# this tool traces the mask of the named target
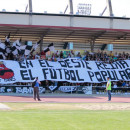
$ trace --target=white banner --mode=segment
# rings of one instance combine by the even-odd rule
[[[72,92],[76,91],[78,86],[60,86],[58,90],[62,91],[63,92]]]
[[[29,94],[33,93],[33,88],[31,87],[25,87],[27,86],[21,87],[16,87],[16,89],[13,85],[11,88],[6,86],[7,87],[0,87],[0,93],[9,93],[13,92],[18,93],[28,93],[26,94],[31,93]],[[45,93],[45,91],[46,89],[42,87],[39,87],[39,93]],[[15,88],[15,89],[14,90],[14,88]]]
[[[52,91],[58,87],[56,86],[49,86],[49,89]]]
[[[58,60],[60,61],[55,62],[43,60],[29,60],[22,62],[13,61],[9,60],[1,60],[0,63],[0,84],[5,84],[19,82],[32,82],[36,76],[37,77],[38,77],[40,81],[46,80],[61,81],[65,81],[78,83],[85,82],[97,83],[102,82],[106,82],[106,78],[109,77],[113,81],[123,80],[130,81],[130,60],[127,60],[117,61],[111,64],[107,64],[103,62],[91,61],[84,61],[79,59],[73,58],[69,58],[71,59]]]
[[[82,91],[86,94],[92,94],[92,86],[84,86],[82,89]]]

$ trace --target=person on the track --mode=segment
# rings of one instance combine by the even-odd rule
[[[106,89],[108,93],[108,101],[111,101],[111,82],[109,77],[107,77],[107,82]]]
[[[41,84],[41,81],[40,83],[37,76],[34,81],[35,81],[35,84],[33,90],[34,97],[33,97],[35,101],[37,97],[38,101],[41,101],[39,94],[39,84]]]

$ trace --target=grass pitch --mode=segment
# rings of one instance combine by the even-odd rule
[[[10,110],[0,110],[0,130],[130,130],[130,104],[128,103],[117,104],[115,103],[70,103],[72,104],[66,103],[61,104],[51,103],[3,103],[10,107]],[[117,108],[120,107],[120,109]]]

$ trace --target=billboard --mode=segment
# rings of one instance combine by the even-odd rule
[[[79,3],[77,7],[77,14],[82,15],[90,15],[91,13],[91,4],[81,3]]]

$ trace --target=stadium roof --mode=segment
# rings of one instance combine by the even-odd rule
[[[22,38],[23,41],[29,41],[27,40],[33,41],[37,41],[41,38],[43,37],[43,41],[46,42],[71,42],[84,43],[88,43],[91,41],[95,40],[95,43],[110,44],[110,43],[115,44],[130,44],[130,29],[118,29],[100,28],[81,27],[76,27],[70,26],[72,27],[67,26],[63,26],[39,25],[13,24],[8,24],[0,23],[0,39],[3,40],[5,39],[5,35],[6,37],[10,32],[11,34],[11,39],[12,41],[18,39],[18,38]],[[119,19],[123,19],[123,18],[117,18]],[[75,17],[79,17],[81,16],[77,16]],[[129,18],[125,18],[124,19],[128,19]]]

